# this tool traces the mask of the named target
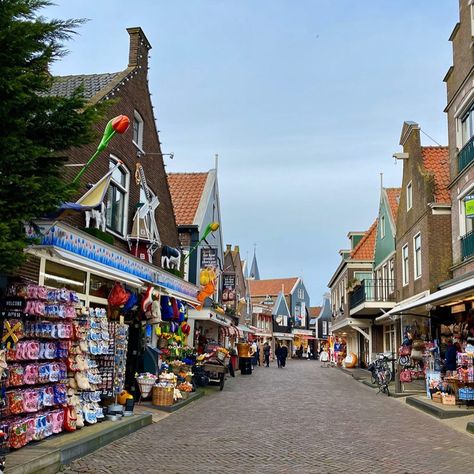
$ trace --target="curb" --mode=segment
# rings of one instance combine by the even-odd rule
[[[407,404],[416,408],[439,419],[449,419],[472,415],[474,413],[454,407],[453,409],[444,409],[422,399],[415,397],[411,396],[406,398],[406,402]],[[472,428],[474,433],[474,422]],[[469,432],[469,423],[467,429]]]

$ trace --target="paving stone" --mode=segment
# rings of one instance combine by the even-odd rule
[[[198,400],[156,423],[117,441],[73,463],[64,470],[69,474],[86,473],[217,473],[302,473],[329,474],[338,473],[405,474],[427,474],[451,472],[466,474],[474,472],[471,457],[474,449],[474,438],[454,430],[425,414],[420,413],[357,382],[339,370],[321,367],[317,361],[290,361],[285,369],[279,369],[275,366],[257,368],[252,375],[227,379],[223,392],[217,391]]]

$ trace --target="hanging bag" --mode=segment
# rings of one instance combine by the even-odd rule
[[[130,295],[123,287],[120,282],[115,282],[113,287],[109,294],[108,299],[109,306],[114,307],[118,307],[125,304],[128,300]]]
[[[412,380],[412,376],[410,370],[404,370],[400,372],[400,382],[405,383],[410,383]]]

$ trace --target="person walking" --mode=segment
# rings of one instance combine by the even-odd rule
[[[270,355],[270,345],[267,343],[269,342],[265,342],[263,349],[264,361],[266,367],[269,367]]]
[[[250,352],[252,359],[252,364],[254,368],[257,364],[258,356],[259,355],[258,350],[257,342],[253,341],[250,347]]]
[[[275,354],[277,361],[277,367],[280,368],[281,368],[281,347],[279,343],[276,344]]]
[[[286,359],[288,355],[288,348],[284,345],[282,345],[280,354],[280,360],[281,366],[283,369],[286,365]]]

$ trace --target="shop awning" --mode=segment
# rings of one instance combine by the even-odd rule
[[[209,321],[221,326],[231,327],[231,321],[224,316],[213,312],[208,309],[204,309],[199,311],[191,308],[188,312],[188,318],[198,321]]]
[[[242,324],[240,324],[237,326],[239,330],[240,331],[244,333],[254,333],[254,331],[247,326]]]
[[[418,308],[427,303],[422,303],[422,301],[431,296],[435,295],[435,293],[431,294],[427,291],[426,291],[399,303],[391,309],[381,316],[377,317],[375,320],[376,323],[381,323],[385,321],[390,319],[394,320],[397,319],[397,316],[404,312],[414,308]]]
[[[285,333],[273,333],[273,336],[278,339],[283,340],[288,340],[292,341],[294,339],[294,335],[293,334]]]

